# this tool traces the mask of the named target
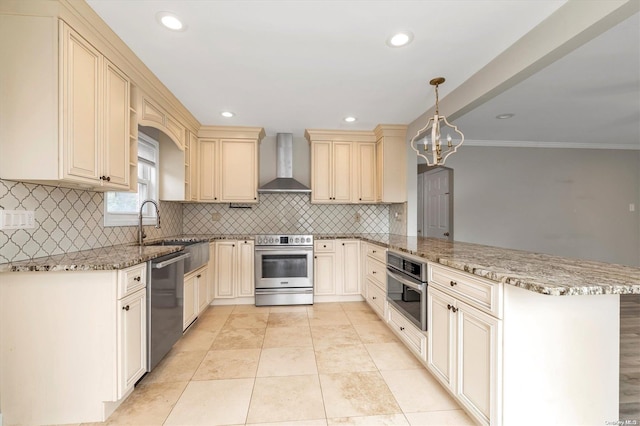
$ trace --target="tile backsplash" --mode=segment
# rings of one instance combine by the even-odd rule
[[[310,194],[298,193],[275,193],[273,194],[260,194],[259,203],[248,208],[230,208],[228,204],[200,204],[192,203],[184,205],[183,216],[184,223],[182,231],[186,234],[264,234],[294,233],[309,234],[320,233],[327,234],[350,233],[389,233],[389,205],[328,205],[310,204]]]
[[[162,229],[156,229],[152,226],[144,226],[149,238],[153,239],[183,234],[238,234],[295,233],[335,234],[350,233],[405,233],[406,205],[326,205],[310,204],[310,194],[289,194],[260,194],[260,202],[250,208],[230,208],[228,204],[215,204],[160,202]],[[0,230],[0,263],[122,244],[137,242],[137,226],[104,227],[103,211],[104,193],[9,181],[0,179],[0,208],[11,210],[35,210],[36,225],[34,229]]]
[[[8,230],[0,230],[0,263],[22,260],[31,258],[134,242],[137,240],[137,227],[133,226],[104,227],[103,211],[104,193],[0,180],[0,208],[11,210],[35,210],[36,225],[34,229]],[[182,204],[162,201],[160,205],[162,226],[159,230],[152,226],[144,226],[149,238],[157,238],[182,234]]]

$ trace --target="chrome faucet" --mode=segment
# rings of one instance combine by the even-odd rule
[[[155,206],[156,212],[156,224],[155,228],[160,228],[160,216],[158,204],[154,200],[148,199],[142,202],[140,207],[139,216],[139,227],[138,231],[139,241],[139,245],[142,246],[144,238],[146,238],[146,235],[143,229],[143,208],[146,203],[151,203]]]

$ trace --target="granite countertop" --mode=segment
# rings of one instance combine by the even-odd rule
[[[324,234],[314,236],[315,240],[332,239],[357,239],[382,245],[388,248],[423,258],[427,261],[440,264],[494,281],[523,288],[541,294],[558,296],[567,295],[634,294],[640,294],[640,268],[564,257],[460,242],[453,242],[430,238],[412,237],[390,234]],[[167,254],[182,250],[181,246],[140,246],[129,244],[70,253],[15,262],[0,265],[0,272],[113,270],[125,268]],[[166,237],[161,240],[202,241],[231,240],[254,240],[254,235],[221,235],[195,234]]]

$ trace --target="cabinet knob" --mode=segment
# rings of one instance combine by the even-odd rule
[[[452,310],[454,313],[458,311],[460,309],[458,308],[452,307]]]
[[[135,277],[134,276],[133,280],[136,281],[140,282],[141,281],[141,277],[139,276]]]
[[[128,305],[127,305],[122,308],[122,309],[126,311],[129,311],[130,310],[130,306]]]
[[[201,276],[203,275],[199,274],[195,277],[200,278],[201,278]]]
[[[214,200],[217,200],[217,197],[214,197]]]
[[[326,248],[326,245],[323,245],[323,248]]]
[[[359,201],[362,201],[362,198],[359,198]]]
[[[458,284],[457,283],[457,282],[452,280],[451,282],[450,280],[450,286],[452,286],[452,287]]]
[[[345,244],[346,243],[342,243],[343,247]]]
[[[400,331],[404,331],[405,327],[402,327],[401,325],[400,330]]]
[[[110,180],[110,176],[107,176],[106,179],[109,183],[111,179]]]
[[[372,299],[375,300],[378,298],[376,296],[372,296]]]
[[[376,250],[374,250],[371,252],[375,254],[376,252]]]
[[[452,307],[449,303],[447,306],[448,310],[451,310]]]
[[[314,259],[317,259],[317,256],[314,256]]]
[[[445,232],[444,235],[444,236],[448,236],[447,237],[451,234],[449,232]]]
[[[376,271],[372,271],[372,274],[376,275],[374,274],[378,273]]]
[[[257,200],[257,197],[254,197],[254,200]]]

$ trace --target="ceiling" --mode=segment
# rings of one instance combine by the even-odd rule
[[[409,124],[434,104],[434,94],[428,80],[439,75],[448,79],[440,88],[441,99],[564,4],[564,0],[377,1],[269,0],[164,1],[90,0],[86,1],[203,125],[263,126],[268,135],[288,131],[301,138],[305,128],[371,130],[378,124]],[[599,134],[638,143],[639,103],[638,16],[634,17],[455,121],[469,140],[517,141],[584,144],[600,141]],[[174,13],[186,23],[187,31],[173,32],[160,26],[155,15],[163,10]],[[398,48],[388,47],[385,40],[397,30],[410,30],[414,36],[412,44]],[[494,120],[498,113],[516,113],[511,120]],[[228,110],[237,114],[228,120],[219,114]],[[346,116],[358,117],[355,123],[343,122]]]

